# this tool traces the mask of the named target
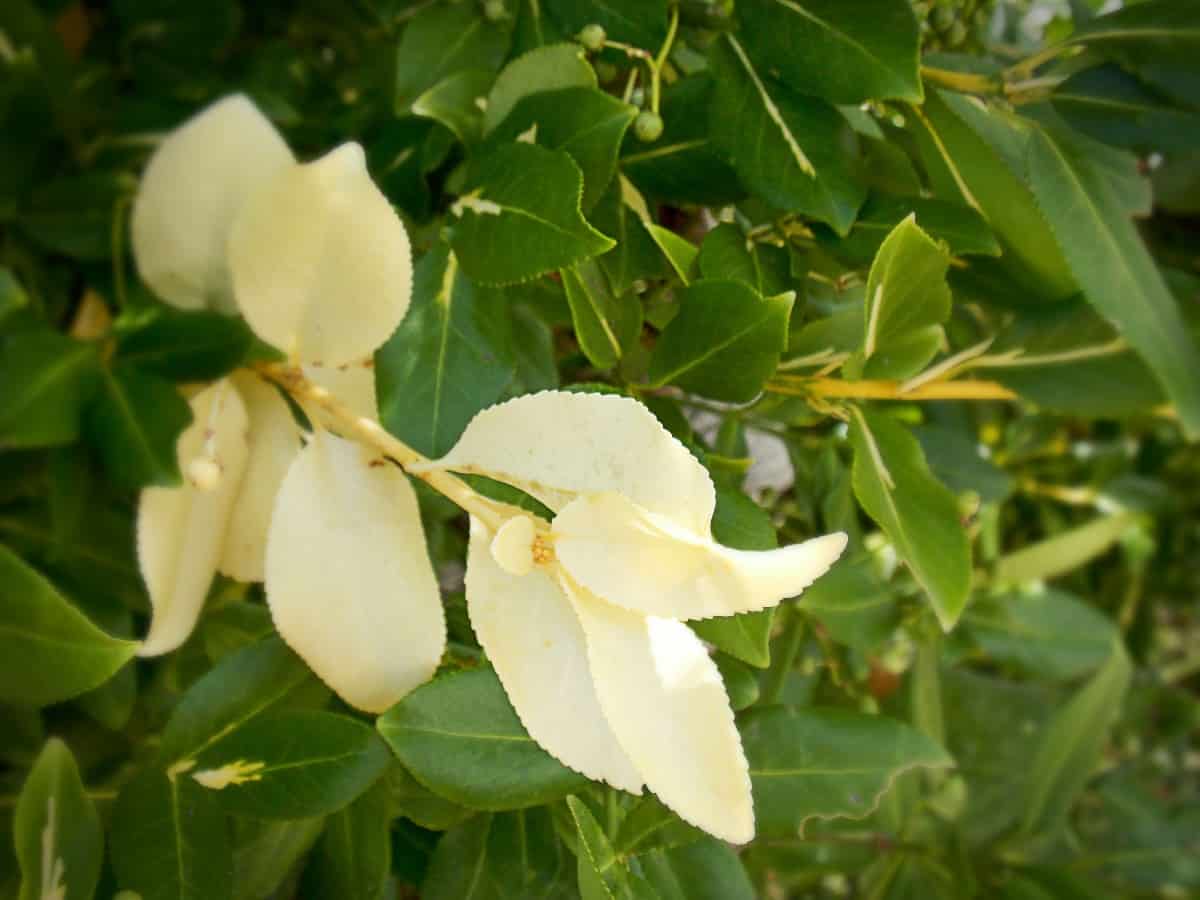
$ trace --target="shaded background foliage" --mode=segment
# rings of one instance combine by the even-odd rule
[[[935,2],[800,0],[337,2],[131,0],[97,3],[9,0],[0,9],[0,632],[0,823],[0,891],[39,886],[44,800],[55,797],[71,898],[135,888],[144,896],[987,897],[1185,896],[1198,889],[1197,615],[1200,457],[1184,435],[1200,430],[1197,353],[1200,20],[1191,2],[1147,2],[1099,19],[1093,3]],[[852,534],[852,553],[826,579],[780,611],[696,625],[716,647],[755,776],[760,839],[738,852],[690,829],[651,799],[635,802],[575,778],[526,741],[500,759],[411,737],[411,723],[430,720],[523,735],[471,634],[459,591],[465,528],[457,509],[422,495],[427,531],[448,599],[452,670],[384,716],[377,733],[342,707],[275,638],[258,587],[218,582],[193,640],[164,660],[128,662],[148,608],[132,551],[135,490],[179,480],[173,442],[189,415],[175,384],[206,380],[267,353],[236,320],[164,308],[139,282],[126,252],[127,214],[139,171],[159,136],[204,104],[233,90],[249,93],[305,159],[350,138],[365,145],[372,174],[409,225],[419,257],[412,310],[376,360],[382,422],[426,454],[444,453],[475,411],[505,396],[564,384],[637,395],[706,463],[720,488],[715,533],[727,545],[757,549],[839,528]],[[210,751],[229,727],[231,747],[278,755],[289,733],[319,734],[327,746],[358,749],[355,766],[215,795],[167,766]],[[657,54],[677,8],[681,27],[663,71],[662,134],[619,98],[654,106],[646,65],[613,46],[588,56],[563,42],[594,22],[614,41]],[[566,234],[553,240],[506,219],[463,212],[474,190],[556,218]],[[946,401],[897,387],[943,358],[990,365],[931,373]],[[18,635],[31,624],[81,651],[48,650]],[[834,22],[826,34],[789,5]]]

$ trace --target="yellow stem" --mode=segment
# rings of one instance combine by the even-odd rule
[[[921,76],[928,82],[957,91],[981,94],[1000,94],[1003,89],[1001,83],[992,77],[970,73],[964,73],[922,65],[920,69]]]
[[[922,385],[906,392],[901,391],[902,382],[883,380],[846,381],[828,378],[800,378],[792,376],[777,376],[767,383],[767,390],[776,393],[795,396],[813,396],[822,398],[918,401],[943,400],[1013,400],[1018,397],[1013,391],[995,382],[976,380],[937,382]]]
[[[421,480],[494,531],[509,517],[522,511],[514,507],[483,497],[458,476],[443,470],[413,469],[429,462],[428,458],[389,433],[375,420],[359,415],[332,395],[329,391],[309,380],[299,367],[280,364],[257,364],[255,370],[284,389],[305,409],[315,407],[338,430],[398,463],[408,474]]]

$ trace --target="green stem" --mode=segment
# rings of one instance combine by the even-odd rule
[[[794,666],[804,641],[805,631],[805,621],[803,616],[796,608],[784,607],[789,617],[779,638],[780,644],[780,652],[773,661],[765,676],[761,699],[762,705],[770,705],[778,702],[789,674]]]

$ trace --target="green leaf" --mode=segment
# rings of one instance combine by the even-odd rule
[[[559,380],[553,333],[550,327],[529,308],[523,305],[513,305],[510,309],[513,334],[513,348],[516,365],[516,384],[514,389],[517,394],[558,388]]]
[[[136,489],[153,485],[169,487],[179,485],[181,478],[176,452],[176,440],[193,418],[187,402],[170,382],[122,364],[111,370],[103,372],[99,382],[100,386],[85,419],[85,426],[90,440],[98,449],[113,480],[124,488]]]
[[[466,194],[456,204],[457,221],[453,227],[452,243],[465,275],[483,284],[508,284],[525,280],[611,249],[614,243],[589,225],[580,212],[582,174],[568,153],[518,142],[501,148],[473,164]]]
[[[494,671],[489,667],[438,678],[419,688],[378,719],[377,727],[402,763],[426,787],[459,804],[476,809],[495,810],[515,809],[545,803],[579,789],[587,780],[558,763],[528,736],[513,710]]]
[[[30,333],[20,332],[0,336],[0,381],[5,387],[0,393],[0,449],[23,449],[72,443],[78,438],[82,410],[90,395],[93,379],[98,369],[98,356],[93,345],[73,340],[50,330]]]
[[[395,109],[398,114],[404,114],[416,98],[451,74],[465,69],[478,68],[494,71],[498,69],[507,52],[511,35],[503,25],[488,21],[474,3],[447,4],[435,3],[420,11],[405,28],[396,56]]]
[[[541,4],[567,35],[575,35],[585,26],[592,23],[602,25],[610,39],[628,43],[652,51],[656,50],[665,37],[667,26],[667,0],[541,0]]]
[[[118,209],[134,191],[133,179],[127,173],[92,173],[79,176],[61,178],[36,187],[19,217],[21,227],[49,250],[83,261],[107,260],[112,251],[113,221]]]
[[[452,802],[427,789],[399,764],[392,766],[387,778],[393,811],[424,828],[436,831],[445,831],[461,823],[476,813],[469,809]]]
[[[1105,552],[1136,525],[1138,514],[1130,512],[1122,512],[1098,518],[1081,526],[1060,532],[1044,540],[1021,548],[997,561],[994,573],[995,581],[1002,584],[1020,583],[1054,578],[1074,571]]]
[[[640,855],[653,850],[661,850],[687,845],[705,837],[704,832],[682,820],[651,794],[638,800],[635,806],[622,819],[618,832],[613,841],[614,850],[622,857]]]
[[[1033,133],[1029,145],[1028,160],[1030,185],[1072,272],[1090,303],[1109,320],[1151,367],[1174,402],[1185,430],[1192,438],[1200,434],[1200,355],[1175,302],[1131,221],[1106,181],[1069,147],[1040,130]]]
[[[1021,828],[1025,834],[1037,834],[1054,831],[1064,823],[1068,812],[1099,762],[1111,728],[1118,716],[1132,676],[1131,663],[1121,642],[1114,637],[1107,662],[1068,703],[1057,712],[1043,732],[1030,769]]]
[[[1031,676],[1059,680],[1075,678],[1094,670],[1109,657],[1116,634],[1115,624],[1099,611],[1072,595],[1062,591],[1045,590],[1040,592],[1010,593],[975,601],[964,619],[972,638],[991,659],[1014,667]]]
[[[616,247],[597,258],[615,294],[623,294],[629,291],[638,280],[656,279],[665,276],[667,262],[657,243],[643,224],[637,205],[645,207],[634,187],[621,175],[611,181],[592,212],[594,224],[604,233],[612,235],[616,242]]]
[[[764,668],[770,664],[769,642],[776,607],[760,611],[694,621],[688,624],[698,636],[729,655],[758,668]],[[721,544],[739,550],[768,550],[777,547],[777,537],[769,513],[740,491],[718,488],[716,506],[712,523],[713,537]]]
[[[875,650],[892,634],[899,619],[896,597],[873,571],[873,561],[868,557],[847,555],[834,564],[829,571],[806,589],[797,602],[800,608],[814,617],[829,633],[834,640],[865,653]]]
[[[666,228],[656,224],[647,219],[641,219],[644,229],[665,257],[684,286],[690,283],[694,275],[694,269],[699,250],[685,238]]]
[[[522,98],[491,134],[489,141],[513,141],[526,134],[532,135],[534,143],[552,150],[565,150],[574,160],[584,175],[583,210],[590,212],[610,184],[616,171],[617,157],[625,133],[637,114],[636,108],[594,88],[577,86],[554,90],[539,88],[538,92]]]
[[[497,78],[488,97],[484,112],[484,134],[490,133],[506,118],[520,100],[535,93],[573,87],[595,88],[597,84],[595,75],[582,47],[574,43],[561,43],[529,51],[506,65]]]
[[[1078,72],[1056,88],[1051,97],[1054,108],[1070,126],[1096,139],[1111,145],[1139,151],[1168,151],[1185,152],[1200,143],[1200,112],[1169,102],[1116,64],[1105,64]]]
[[[325,829],[305,872],[300,896],[336,898],[362,898],[369,900],[381,897],[391,869],[390,802],[386,779],[382,779],[351,804],[326,819]]]
[[[923,97],[919,71],[919,33],[915,18],[907,0],[859,0],[851,5],[840,0],[738,0],[737,11],[746,48],[764,69],[778,69],[781,79],[795,90],[816,94],[838,104],[855,104],[872,99],[897,99],[920,103]]]
[[[258,900],[272,896],[321,835],[325,820],[318,817],[288,821],[260,821],[249,819],[238,819],[235,823],[233,845],[233,900]]]
[[[753,900],[758,895],[737,852],[727,844],[714,838],[702,835],[700,840],[678,847],[665,850],[655,850],[639,859],[649,883],[663,900]]]
[[[652,388],[674,383],[688,391],[723,401],[743,403],[753,400],[761,391],[765,382],[774,372],[787,342],[788,323],[794,298],[793,292],[765,299],[742,282],[702,280],[678,291],[680,311],[662,333],[651,357],[649,379]]]
[[[470,144],[479,140],[483,131],[483,111],[481,107],[495,79],[495,73],[487,69],[465,69],[453,73],[424,92],[412,103],[411,110],[414,115],[434,120],[449,128],[462,143]]]
[[[772,296],[784,293],[792,288],[790,262],[786,251],[777,247],[749,242],[741,230],[733,224],[721,223],[706,235],[700,247],[698,265],[702,278],[709,279],[742,281],[763,296]]]
[[[956,498],[930,472],[917,440],[902,426],[887,417],[856,410],[851,425],[851,440],[854,448],[853,489],[862,507],[880,526],[929,597],[941,625],[947,632],[953,627],[967,602],[972,575],[970,542],[960,521]]]
[[[255,342],[255,336],[241,318],[204,310],[181,310],[158,304],[148,315],[130,323],[118,322],[117,352],[121,363],[136,366],[139,370],[182,382],[214,380],[228,373],[244,361]]]
[[[385,745],[370,727],[349,717],[318,711],[290,710],[257,717],[195,756],[195,768],[179,768],[181,778],[190,778],[212,790],[226,810],[255,818],[293,819],[324,815],[337,811],[355,799],[383,774],[390,758]]]
[[[95,891],[103,861],[103,832],[95,806],[85,792],[75,760],[66,744],[53,737],[43,748],[25,781],[17,801],[13,825],[16,852],[22,875],[19,900],[44,900],[51,897],[60,900],[90,900]]]
[[[421,452],[435,458],[447,453],[475,413],[497,401],[512,382],[516,366],[506,303],[499,290],[480,288],[459,270],[458,259],[443,242],[438,244],[418,262],[415,273],[411,309],[392,336],[375,354],[376,376],[381,421],[387,429]]]
[[[573,861],[556,836],[553,822],[547,808],[507,813],[478,815],[446,833],[436,847],[420,892],[421,900],[506,900],[511,897],[526,900],[569,900],[575,896]]]
[[[582,900],[634,900],[638,896],[632,883],[633,878],[626,864],[618,858],[609,839],[585,803],[577,797],[569,796],[566,802],[579,835],[576,849],[578,886]]]
[[[160,769],[150,767],[128,782],[121,790],[113,809],[110,835],[112,864],[119,887],[137,892],[144,900],[215,900],[232,896],[233,864],[225,817],[212,794],[187,776],[172,776]]]
[[[178,702],[162,734],[160,751],[162,759],[173,765],[192,759],[232,735],[263,714],[290,705],[324,699],[328,693],[304,663],[277,637],[271,637],[231,653],[191,686]]]
[[[1034,296],[1056,301],[1078,293],[1078,285],[1057,245],[1047,219],[1033,196],[1026,172],[1026,148],[1029,123],[997,107],[985,107],[970,98],[931,89],[922,108],[914,110],[915,132],[935,192],[942,200],[959,200],[980,211],[1004,249],[1001,264]]]
[[[657,141],[648,144],[628,136],[620,162],[623,173],[647,195],[678,204],[689,203],[718,206],[739,200],[745,193],[734,170],[720,157],[710,134],[709,117],[714,81],[707,73],[685,78],[663,90],[661,112],[664,125],[663,133]]]
[[[627,350],[633,346],[642,330],[642,307],[635,294],[614,295],[604,274],[595,260],[586,260],[559,271],[571,311],[576,338],[588,359],[599,369],[609,369],[616,365]]]
[[[935,477],[956,494],[972,493],[985,503],[999,503],[1008,497],[1014,489],[1014,479],[1004,470],[983,456],[972,432],[954,427],[951,423],[940,424],[931,423],[917,427],[914,431]]]
[[[845,239],[839,239],[823,227],[816,232],[818,239],[840,258],[855,266],[863,265],[873,259],[887,236],[903,221],[910,216],[915,216],[917,224],[931,237],[946,244],[951,253],[961,256],[971,255],[1000,256],[1001,247],[986,221],[978,211],[964,204],[923,197],[893,197],[874,193],[867,201]]]
[[[8,316],[28,306],[29,301],[28,295],[7,267],[0,267],[0,324],[4,321]]]
[[[116,639],[102,632],[60,594],[53,585],[6,547],[0,544],[0,592],[6,599],[0,607],[0,701],[43,707],[77,695],[101,685],[132,658],[137,648],[136,643]]]
[[[718,668],[732,707],[735,712],[745,709],[757,702],[760,696],[760,688],[757,675],[747,664],[733,656],[719,651],[714,655],[714,661]]]
[[[797,93],[771,78],[766,68],[756,65],[737,38],[728,34],[714,49],[712,59],[716,81],[710,124],[713,143],[734,168],[746,187],[776,208],[803,213],[830,224],[838,233],[846,234],[867,191],[849,165],[856,152],[853,131],[835,108],[822,100]]]
[[[760,835],[794,836],[810,818],[863,818],[871,813],[898,774],[917,767],[940,768],[953,764],[947,753],[927,736],[900,721],[841,709],[802,709],[778,706],[751,712],[741,728],[754,791],[756,818]]]
[[[871,267],[867,283],[863,341],[857,353],[845,364],[848,377],[903,379],[919,373],[930,361],[942,342],[941,324],[950,316],[951,294],[946,281],[950,255],[944,246],[930,238],[915,222],[915,217],[911,215],[892,230],[881,246]]]

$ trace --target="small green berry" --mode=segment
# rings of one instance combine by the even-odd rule
[[[605,30],[601,25],[593,23],[585,26],[579,33],[578,38],[579,42],[588,50],[594,52],[603,49],[607,36]]]
[[[483,7],[483,12],[486,19],[492,22],[497,22],[508,17],[508,13],[504,0],[485,0]]]
[[[641,142],[654,142],[662,135],[664,126],[661,117],[656,113],[649,111],[643,111],[637,117],[634,124],[635,133]]]

